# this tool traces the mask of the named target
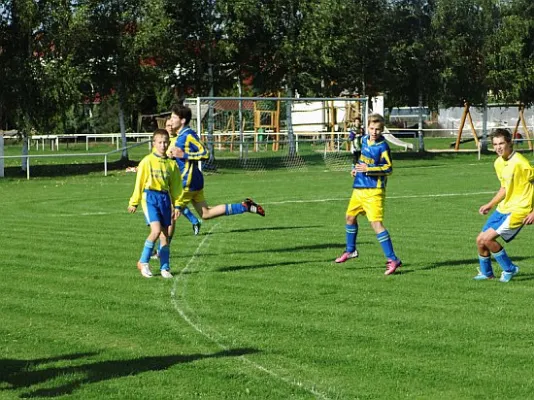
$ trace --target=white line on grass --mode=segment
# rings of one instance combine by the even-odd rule
[[[451,197],[468,196],[481,195],[494,194],[498,191],[486,191],[482,192],[460,193],[427,194],[408,195],[392,196],[386,196],[387,199],[393,199],[428,198]],[[335,201],[346,201],[348,200],[347,196],[342,198],[311,199],[289,200],[262,203],[262,204],[273,205],[285,204],[296,203],[315,203]]]
[[[200,243],[186,265],[174,279],[171,295],[173,306],[183,320],[200,334],[225,351],[229,351],[231,349],[225,345],[208,333],[198,324],[193,321],[179,304],[180,300],[187,308],[187,302],[184,295],[180,297],[177,293],[178,285],[180,281],[184,281],[183,290],[185,294],[186,283],[184,277],[185,273],[189,271],[189,266],[198,255],[202,247],[209,237],[211,233],[219,224],[219,222],[213,226]],[[318,391],[312,387],[309,387],[302,382],[286,378],[242,355],[238,357],[244,362],[262,372],[291,386],[295,386],[304,390],[310,393],[319,399],[330,400],[325,394]],[[191,315],[195,315],[194,310],[191,310]]]

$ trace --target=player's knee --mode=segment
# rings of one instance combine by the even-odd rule
[[[478,248],[487,248],[488,241],[486,237],[482,233],[477,236],[476,243]]]
[[[346,224],[351,225],[353,225],[356,221],[356,217],[351,215],[346,215]]]

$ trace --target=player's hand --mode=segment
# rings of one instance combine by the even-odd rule
[[[180,210],[175,208],[173,212],[173,219],[176,220],[181,216],[181,212]]]
[[[359,163],[355,165],[355,170],[358,172],[368,172],[368,165],[364,163]]]
[[[487,213],[491,210],[492,206],[488,204],[485,204],[479,208],[479,214],[484,215],[489,214]]]
[[[349,133],[349,141],[353,141],[356,137],[356,134],[352,129]]]
[[[180,158],[180,159],[184,157],[184,152],[181,148],[177,147],[174,147],[169,150],[174,158]]]
[[[131,213],[135,213],[137,209],[137,207],[135,206],[128,206],[128,212]]]
[[[354,167],[351,171],[351,176],[354,177],[356,176],[357,172],[357,171]]]
[[[526,216],[523,221],[524,224],[526,225],[530,225],[534,223],[534,212],[532,212]]]

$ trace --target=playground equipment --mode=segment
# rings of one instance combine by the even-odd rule
[[[280,127],[280,101],[276,99],[274,109],[272,106],[272,101],[266,102],[258,101],[254,101],[254,151],[258,151],[260,143],[264,140],[264,135],[274,134],[275,139],[272,144],[272,151],[279,151]]]
[[[471,105],[467,102],[464,103],[464,108],[458,129],[456,141],[451,144],[457,152],[459,149],[461,144],[474,141],[478,149],[480,146],[480,140],[483,135],[478,135],[474,125],[470,110]],[[532,150],[533,146],[532,142],[524,114],[524,110],[525,108],[523,104],[515,105],[514,106],[518,107],[519,115],[512,133],[512,137],[515,138],[518,136],[520,123],[521,124],[530,150]],[[470,126],[473,137],[471,138],[466,138],[462,139],[462,134],[467,120]]]

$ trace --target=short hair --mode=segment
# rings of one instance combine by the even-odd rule
[[[509,129],[501,128],[497,128],[492,131],[491,136],[492,141],[495,138],[502,137],[507,143],[511,143],[512,141],[512,135]]]
[[[166,129],[158,128],[153,132],[152,139],[153,141],[158,136],[166,136],[167,139],[169,139],[169,134]]]
[[[177,104],[172,107],[171,111],[175,114],[181,119],[185,119],[186,120],[185,124],[188,125],[191,120],[192,116],[192,112],[190,108],[186,106]]]
[[[385,121],[383,116],[381,114],[375,113],[373,113],[368,116],[368,125],[372,123],[379,123],[383,126],[382,127],[385,125]]]

